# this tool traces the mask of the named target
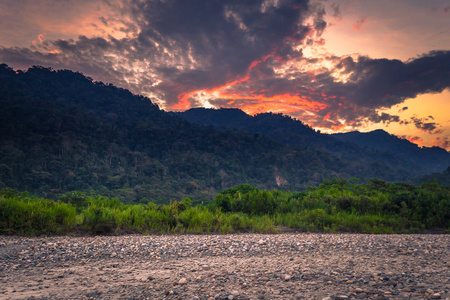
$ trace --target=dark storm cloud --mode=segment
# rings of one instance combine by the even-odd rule
[[[450,86],[450,51],[435,51],[404,63],[398,60],[378,59],[371,59],[367,57],[360,57],[356,62],[350,57],[344,59],[337,67],[344,74],[351,74],[349,82],[344,85],[349,89],[346,96],[355,99],[355,105],[367,107],[390,107],[403,101],[408,98],[413,98],[419,94],[426,93],[439,93]]]
[[[348,125],[357,126],[361,125],[367,120],[377,123],[382,122],[387,124],[391,122],[411,123],[396,116],[383,113],[379,114],[377,110],[389,108],[417,95],[427,93],[439,93],[450,86],[450,51],[435,51],[405,62],[385,59],[373,59],[363,56],[357,58],[332,56],[325,59],[335,64],[335,68],[329,69],[324,67],[314,72],[306,72],[301,69],[289,69],[282,75],[273,74],[273,70],[277,68],[278,60],[269,59],[255,67],[250,74],[251,78],[245,83],[235,86],[232,91],[238,94],[257,91],[267,97],[283,94],[297,95],[309,101],[316,101],[328,106],[316,112],[319,118],[310,122],[316,126],[333,127],[333,120],[344,119]],[[434,131],[437,124],[425,121],[421,123],[414,121],[417,127],[425,131]],[[326,58],[301,58],[302,65],[316,65]],[[227,98],[217,102],[224,106],[227,102]],[[346,80],[340,80],[339,77],[346,76]],[[246,102],[245,98],[237,101]],[[401,111],[407,110],[404,106]],[[335,75],[338,71],[339,76]]]
[[[108,5],[130,19],[120,30],[126,32],[135,31],[134,37],[118,40],[111,37],[95,38],[81,37],[76,40],[59,40],[40,45],[31,53],[25,48],[0,48],[0,60],[9,64],[20,65],[40,64],[56,68],[60,67],[74,69],[90,75],[99,74],[98,78],[128,87],[137,92],[142,92],[155,82],[160,82],[159,86],[151,89],[154,94],[162,95],[169,105],[176,103],[180,94],[193,90],[213,87],[235,79],[245,73],[252,62],[271,53],[284,57],[292,56],[292,52],[288,46],[293,41],[302,41],[310,29],[302,24],[303,19],[310,13],[307,0],[253,1],[230,0],[180,1],[149,1],[107,1]],[[121,76],[120,72],[136,72],[143,66],[154,76],[147,77],[140,72],[142,85],[134,86],[126,79],[134,74]],[[322,32],[326,25],[321,17],[325,12],[318,7],[314,21],[315,30]],[[45,54],[46,47],[58,49],[59,54],[51,56]],[[101,17],[100,22],[104,25],[113,24],[111,20]],[[121,57],[115,61],[116,56]]]
[[[326,100],[330,107],[322,112],[323,115],[332,110],[350,122],[373,115],[375,110],[389,108],[410,98],[415,98],[418,94],[433,93],[439,93],[450,87],[450,51],[435,51],[406,62],[384,59],[373,59],[366,57],[360,57],[356,60],[350,57],[340,59],[336,69],[343,75],[349,76],[347,82],[336,82],[329,73],[323,72],[320,77],[316,77],[317,85],[325,94],[336,96],[335,100]],[[425,130],[430,130],[431,125],[427,125]],[[392,119],[389,121],[396,121],[396,118]]]
[[[314,28],[316,31],[318,36],[322,35],[325,29],[327,24],[324,20],[324,15],[326,14],[325,9],[322,5],[318,5],[316,9],[316,12],[314,20]]]
[[[158,43],[158,48],[166,48],[176,56],[181,57],[191,57],[198,65],[193,69],[185,68],[183,64],[176,66],[164,66],[161,70],[164,78],[171,82],[177,83],[183,86],[186,91],[213,87],[234,79],[241,74],[244,74],[251,63],[277,49],[283,47],[286,37],[304,39],[305,31],[301,24],[302,14],[306,12],[307,7],[305,1],[281,1],[277,2],[263,1],[213,1],[209,0],[199,3],[198,1],[132,2],[130,6],[135,19],[146,21],[139,24],[141,29],[138,41],[152,41]]]
[[[212,89],[230,82],[240,82],[226,89],[236,103],[254,105],[266,101],[278,101],[294,107],[293,112],[300,114],[301,107],[307,107],[306,102],[324,104],[318,109],[313,105],[307,109],[316,113],[315,119],[310,119],[310,125],[330,127],[341,124],[336,120],[345,120],[347,125],[359,126],[366,121],[388,123],[392,122],[411,123],[425,131],[434,131],[438,124],[424,120],[400,120],[398,116],[377,112],[424,93],[439,93],[450,86],[450,51],[434,51],[404,62],[399,60],[375,59],[363,56],[343,57],[334,56],[310,58],[303,57],[301,48],[312,47],[324,42],[320,37],[328,24],[324,21],[325,10],[321,4],[311,4],[306,0],[269,0],[253,1],[231,0],[186,0],[148,1],[124,0],[106,2],[117,15],[98,18],[97,25],[112,26],[118,31],[127,33],[126,37],[120,38],[105,35],[101,37],[80,36],[75,39],[46,40],[28,48],[10,48],[0,47],[0,61],[17,68],[24,68],[35,65],[79,71],[96,79],[130,89],[136,93],[150,95],[160,100],[169,108],[178,102],[181,96],[200,89]],[[209,101],[211,105],[224,106],[231,100],[223,95]],[[341,14],[337,2],[332,7],[332,15],[339,18]],[[319,64],[327,59],[335,66],[332,70]],[[197,99],[189,99],[193,105],[200,105]],[[262,104],[270,111],[271,107],[268,102]],[[336,76],[336,72],[347,79],[341,80]],[[294,96],[285,100],[282,95]],[[311,21],[311,25],[305,25],[305,20]],[[316,70],[312,70],[307,66],[316,66]]]

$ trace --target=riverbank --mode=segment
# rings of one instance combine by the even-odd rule
[[[71,298],[138,299],[355,299],[446,299],[450,291],[450,235],[375,235],[353,234],[294,234],[265,235],[261,234],[215,235],[144,236],[140,235],[84,237],[0,237],[0,299],[48,298],[55,299]]]

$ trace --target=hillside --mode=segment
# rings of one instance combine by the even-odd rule
[[[294,143],[274,139],[267,135],[231,130],[221,130],[188,122],[173,114],[161,110],[147,98],[135,95],[126,90],[92,80],[78,73],[67,70],[53,70],[41,67],[33,67],[26,71],[14,71],[6,65],[0,65],[0,103],[2,110],[0,121],[0,187],[11,187],[52,198],[68,191],[78,190],[118,197],[123,200],[134,201],[150,199],[154,201],[164,202],[189,196],[195,200],[210,199],[220,190],[239,184],[245,183],[266,189],[300,190],[318,184],[327,178],[340,177],[378,178],[386,180],[410,180],[413,175],[401,166],[380,161],[347,160],[345,156],[353,151],[349,143],[342,143],[345,155],[336,155],[327,151],[324,146],[312,147],[308,139]],[[304,136],[322,136],[310,128],[293,126],[279,135],[294,140],[298,130],[304,131]],[[265,114],[255,119],[260,120],[259,127],[272,118],[278,118],[270,130],[276,133],[278,121],[292,123],[292,119],[277,115]],[[236,111],[229,112],[241,114],[244,119],[249,118]],[[234,118],[224,117],[224,122]]]
[[[247,183],[263,188],[301,189],[321,182],[326,178],[341,176],[375,177],[383,174],[369,166],[361,170],[325,152],[303,148],[295,148],[260,135],[219,130],[190,123],[161,110],[145,97],[133,95],[129,91],[95,81],[78,73],[66,70],[57,71],[41,67],[34,67],[25,72],[13,70],[5,65],[0,65],[0,103],[3,111],[0,120],[0,187],[10,187],[48,196],[74,190],[98,192],[108,195],[118,195],[121,199],[134,200],[145,198],[161,201],[188,196],[198,199],[209,199],[219,190],[242,183]]]
[[[450,164],[450,153],[444,149],[437,147],[421,147],[405,139],[401,139],[382,130],[376,130],[371,132],[363,133],[357,131],[345,133],[333,134],[333,136],[340,140],[354,143],[361,147],[369,148],[384,152],[397,154],[410,163],[416,163],[423,167],[429,172],[443,172]]]
[[[282,114],[264,113],[251,116],[238,109],[216,109],[195,108],[176,114],[188,121],[205,125],[212,125],[219,129],[235,129],[251,133],[260,134],[293,146],[306,145],[310,148],[324,150],[349,161],[356,161],[362,164],[383,164],[395,169],[401,168],[407,170],[413,176],[444,171],[450,164],[450,153],[439,147],[426,148],[419,148],[417,145],[389,134],[381,130],[377,130],[370,133],[361,133],[357,132],[328,135],[316,131],[300,121]]]

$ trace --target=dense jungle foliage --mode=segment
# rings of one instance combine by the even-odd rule
[[[336,175],[347,176],[352,170],[339,159],[324,152],[310,150],[304,147],[294,148],[260,135],[237,132],[225,132],[190,123],[161,110],[148,99],[123,89],[97,82],[80,74],[65,70],[54,71],[46,68],[34,67],[25,72],[13,70],[5,65],[0,65],[0,103],[3,111],[0,120],[0,187],[9,187],[30,192],[53,199],[68,191],[79,190],[111,196],[117,196],[126,201],[135,201],[145,197],[158,202],[164,202],[189,196],[198,199],[208,199],[224,188],[245,182],[264,188],[272,189],[277,187],[298,189]],[[369,166],[367,174],[373,174]]]
[[[188,197],[197,201],[208,200],[221,190],[242,183],[247,183],[263,189],[302,190],[309,186],[317,185],[325,179],[358,177],[365,181],[372,178],[394,181],[410,180],[416,176],[412,169],[405,169],[394,160],[392,164],[387,161],[353,159],[351,155],[346,158],[323,149],[313,148],[309,142],[294,144],[272,139],[265,135],[232,130],[218,130],[213,127],[190,123],[174,115],[161,110],[147,98],[134,95],[129,91],[99,82],[69,70],[56,70],[35,66],[26,71],[16,71],[3,64],[0,67],[0,104],[2,108],[0,122],[0,188],[13,188],[51,199],[57,199],[67,192],[79,190],[91,195],[101,194],[110,197],[118,197],[125,202],[137,202],[144,198],[151,199],[156,203],[167,203],[172,199],[182,199]],[[286,117],[272,116],[283,121]],[[289,129],[284,134],[289,137]]]
[[[262,134],[270,138],[292,146],[306,145],[313,149],[322,149],[355,164],[378,164],[388,166],[392,169],[403,169],[413,176],[435,172],[443,172],[450,164],[450,153],[444,149],[437,147],[422,147],[381,130],[363,133],[357,131],[353,132],[334,134],[323,134],[298,120],[286,115],[271,113],[263,113],[252,116],[238,109],[223,108],[219,109],[194,108],[175,114],[190,122],[206,125],[211,125],[218,129],[233,129],[256,134]]]
[[[240,185],[223,191],[207,204],[194,206],[190,198],[168,204],[159,204],[146,200],[139,204],[125,204],[118,198],[110,198],[102,196],[89,196],[80,192],[71,192],[62,196],[56,201],[32,196],[26,192],[20,192],[10,189],[0,189],[0,234],[36,235],[43,234],[74,234],[169,233],[215,233],[248,232],[273,233],[289,230],[297,230],[311,232],[409,233],[440,229],[450,232],[450,187],[431,183],[423,184],[419,187],[404,183],[390,183],[377,179],[372,179],[366,184],[359,184],[341,179],[325,180],[319,187],[313,187],[301,192],[291,192],[279,190],[266,191],[249,185]]]

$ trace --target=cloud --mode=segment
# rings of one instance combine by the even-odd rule
[[[112,0],[101,2],[106,12],[91,13],[93,34],[82,34],[77,37],[53,39],[49,32],[42,41],[28,47],[0,47],[0,61],[16,68],[24,68],[34,65],[79,71],[98,80],[117,85],[148,97],[165,109],[186,109],[193,106],[222,107],[239,107],[250,113],[269,111],[283,112],[299,118],[315,127],[336,129],[361,126],[367,123],[413,123],[416,127],[428,132],[436,132],[438,124],[421,119],[403,120],[396,116],[381,111],[423,93],[439,93],[450,86],[450,51],[435,51],[404,61],[388,59],[375,59],[362,55],[338,56],[320,52],[316,55],[306,55],[317,50],[325,43],[322,35],[327,26],[324,17],[326,13],[323,5],[303,0],[222,1],[218,0],[188,1],[159,1]],[[339,3],[332,6],[333,17],[340,17]],[[357,22],[360,29],[367,19],[362,18]]]
[[[416,144],[421,147],[423,146],[423,142],[424,143],[422,138],[418,136],[410,136],[404,135],[399,137],[407,140],[411,142],[412,143]]]
[[[380,114],[374,113],[369,116],[368,117],[369,120],[375,123],[380,123],[380,122],[389,124],[391,122],[399,122],[400,120],[399,116],[391,115],[383,112],[383,113]]]
[[[247,105],[249,96],[258,97],[262,100],[275,95],[281,95],[276,103],[278,107],[282,106],[289,114],[306,117],[311,125],[319,127],[337,129],[347,126],[360,126],[369,121],[377,123],[404,122],[399,117],[377,112],[401,103],[405,100],[424,93],[439,93],[450,86],[450,51],[438,51],[426,54],[406,62],[384,59],[373,59],[363,56],[354,57],[350,56],[343,57],[327,56],[315,58],[300,57],[293,62],[286,63],[271,57],[259,63],[248,73],[249,79],[244,82],[230,86],[222,90],[221,100],[215,103],[222,106],[229,106],[240,107],[249,112],[254,111],[256,103],[251,103],[251,110]],[[437,124],[422,122],[420,126],[422,130],[432,131]],[[315,107],[304,108],[301,100],[318,103]],[[229,103],[228,99],[233,99],[233,103]],[[267,101],[264,106],[269,107]]]
[[[363,25],[367,23],[367,19],[366,17],[362,17],[356,21],[353,25],[353,29],[356,31],[361,31]]]
[[[426,122],[427,118],[419,118],[416,116],[412,116],[411,119],[413,123],[416,127],[417,128],[425,132],[433,133],[437,128],[438,124],[434,122]]]
[[[340,4],[337,2],[335,2],[331,4],[331,7],[333,11],[332,16],[336,18],[337,19],[341,19],[342,17],[342,15],[340,9]]]
[[[60,67],[74,69],[90,75],[98,75],[102,80],[120,84],[137,92],[144,92],[159,98],[169,107],[177,103],[181,94],[195,90],[217,86],[245,75],[252,62],[273,52],[286,59],[296,53],[291,48],[292,43],[301,42],[311,30],[315,30],[319,37],[326,25],[322,17],[325,12],[314,7],[315,18],[312,28],[302,24],[305,17],[312,14],[306,0],[286,1],[220,1],[216,0],[200,1],[195,5],[188,1],[158,1],[108,1],[111,9],[122,13],[122,18],[132,21],[119,23],[125,24],[121,30],[134,32],[131,37],[116,39],[111,36],[93,37],[81,36],[77,39],[47,41],[42,47],[28,48],[0,48],[0,59],[8,64],[17,65],[40,64],[56,68]],[[99,17],[100,23],[106,26],[111,22],[104,17]],[[54,47],[59,51],[59,55],[49,56]],[[137,84],[129,83],[133,76]],[[145,89],[149,85],[153,87]]]
[[[440,147],[449,151],[450,147],[450,140],[446,137],[436,137],[434,141],[433,140],[433,145]]]

